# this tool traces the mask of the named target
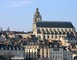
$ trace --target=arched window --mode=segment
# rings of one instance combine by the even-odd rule
[[[50,31],[52,35],[53,33],[52,29],[51,28]]]
[[[37,33],[41,33],[41,30],[39,29],[37,29]]]
[[[43,38],[45,39],[46,38],[44,34]]]
[[[49,35],[47,35],[48,40],[49,39]]]
[[[46,34],[45,30],[43,28],[42,30],[43,34]]]
[[[49,29],[46,29],[47,34],[49,34],[51,33],[47,30]]]

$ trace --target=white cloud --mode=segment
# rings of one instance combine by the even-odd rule
[[[3,7],[7,8],[18,7],[23,7],[27,5],[32,4],[32,1],[28,0],[20,0],[16,1],[12,1],[7,3],[6,6]]]

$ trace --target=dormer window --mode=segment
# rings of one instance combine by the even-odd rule
[[[4,48],[7,49],[7,47]]]
[[[15,50],[14,46],[13,49]]]
[[[57,47],[57,45],[54,45],[54,47]]]
[[[61,45],[60,47],[62,47]]]
[[[18,47],[17,50],[19,49]]]
[[[10,46],[9,49],[11,50]]]
[[[3,50],[3,46],[1,49]]]
[[[49,46],[52,47],[52,45]]]
[[[21,49],[22,51],[22,48]]]

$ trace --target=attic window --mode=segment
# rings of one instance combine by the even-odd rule
[[[14,46],[13,49],[15,49]]]
[[[60,47],[62,47],[61,45]]]
[[[10,46],[9,49],[11,50]]]
[[[54,47],[57,47],[57,45],[54,45]]]
[[[22,48],[21,49],[22,51]]]
[[[18,47],[17,50],[19,49]]]
[[[52,45],[49,46],[52,47]]]
[[[3,46],[1,49],[3,50]]]

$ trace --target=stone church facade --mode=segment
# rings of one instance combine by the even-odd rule
[[[61,37],[67,38],[71,39],[75,39],[75,36],[76,30],[72,24],[71,22],[65,21],[42,21],[42,17],[37,7],[35,14],[34,13],[33,24],[33,34],[41,40],[46,39],[56,40],[60,40]],[[71,35],[71,38],[70,37]]]

